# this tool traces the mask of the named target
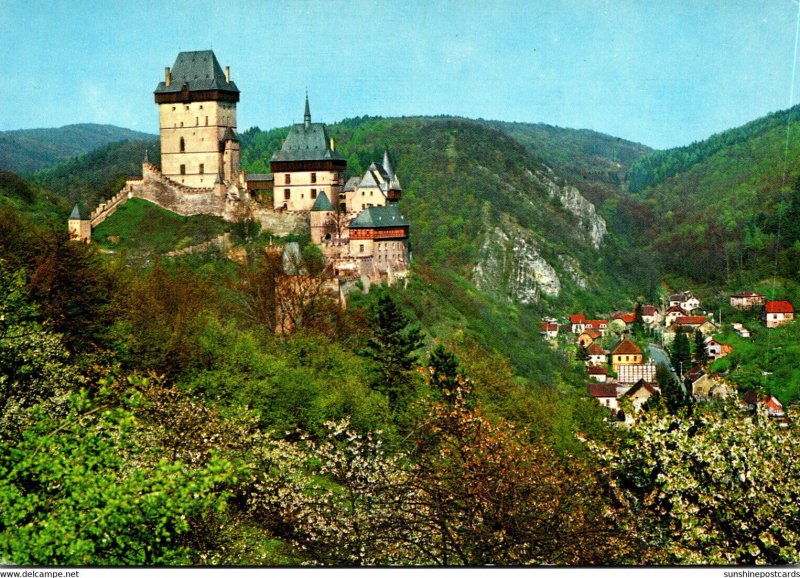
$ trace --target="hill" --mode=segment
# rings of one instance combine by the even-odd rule
[[[153,135],[111,125],[89,124],[76,124],[55,128],[26,129],[0,132],[0,169],[8,170],[21,174],[28,174],[113,142],[152,139]]]
[[[792,188],[800,174],[800,124],[796,119],[800,108],[796,107],[757,120],[687,147],[656,152],[635,161],[631,168],[632,190],[642,183],[654,183],[630,194],[626,201],[627,211],[634,221],[639,243],[652,252],[662,268],[670,274],[687,276],[695,281],[723,285],[727,283],[746,284],[775,273],[775,263],[781,276],[797,278],[797,255],[792,246],[800,237],[795,232],[788,236],[796,219],[792,210],[800,210],[800,200]],[[778,232],[782,228],[781,242],[778,246]]]

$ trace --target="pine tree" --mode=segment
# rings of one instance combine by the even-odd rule
[[[417,362],[415,351],[422,343],[422,335],[418,327],[409,327],[409,320],[389,295],[383,291],[368,314],[372,334],[365,347],[364,354],[374,362],[376,375],[372,385],[377,390],[387,395],[392,410],[397,409],[401,401],[410,398],[413,388],[413,379],[411,371]]]
[[[670,413],[677,413],[680,409],[688,406],[691,400],[686,390],[670,369],[664,364],[658,364],[656,371],[656,379],[661,390],[661,394],[660,398],[664,400],[664,405]]]
[[[705,345],[705,337],[699,329],[694,332],[694,358],[695,362],[701,365],[705,365],[707,363],[708,359],[707,351]]]
[[[691,359],[691,351],[689,339],[684,332],[679,330],[672,345],[670,358],[674,369],[681,375],[689,369],[690,369]]]
[[[645,330],[643,318],[643,313],[642,304],[639,302],[637,302],[635,307],[634,314],[633,328],[632,329],[635,336],[640,337],[644,335],[644,330]]]

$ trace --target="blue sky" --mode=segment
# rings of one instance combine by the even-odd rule
[[[0,61],[5,82],[0,83],[0,130],[58,126],[80,122],[108,123],[153,133],[157,132],[157,112],[151,93],[179,51],[213,49],[223,66],[228,65],[242,95],[237,111],[240,131],[254,125],[266,129],[302,120],[303,96],[308,88],[314,120],[330,122],[361,115],[399,116],[445,114],[593,129],[660,148],[686,144],[789,106],[798,8],[793,0],[608,0],[444,1],[310,0],[197,2],[193,1],[87,1],[55,2],[0,0]]]

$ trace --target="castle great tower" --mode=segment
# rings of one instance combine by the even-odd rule
[[[226,65],[224,73],[212,50],[179,53],[172,68],[165,68],[165,80],[159,83],[154,93],[155,100],[159,108],[159,116],[161,151],[161,170],[163,175],[176,182],[192,188],[209,188],[219,181],[229,182],[240,169],[239,142],[236,133],[236,104],[239,100],[239,90],[230,77],[230,69]]]

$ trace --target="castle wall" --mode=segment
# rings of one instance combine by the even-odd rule
[[[198,188],[209,187],[213,185],[217,175],[223,173],[223,161],[220,142],[228,128],[236,129],[236,104],[227,102],[204,101],[184,103],[159,103],[159,116],[161,147],[161,170],[164,175],[174,181],[185,186]],[[238,153],[235,159],[235,167],[228,167],[229,174],[239,172]]]

